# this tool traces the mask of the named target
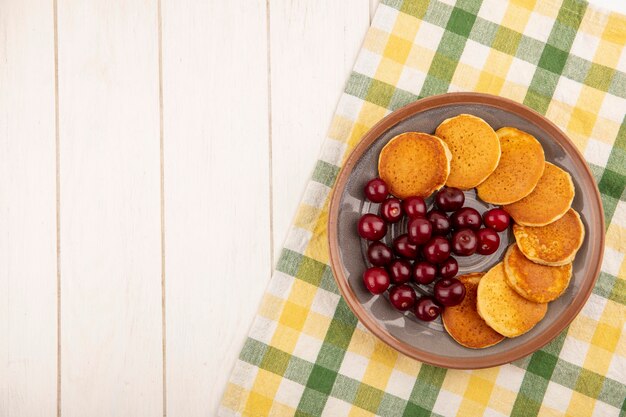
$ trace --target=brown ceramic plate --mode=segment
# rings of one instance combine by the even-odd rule
[[[571,141],[553,123],[529,108],[513,101],[495,96],[473,93],[450,93],[420,100],[396,111],[384,118],[365,135],[346,161],[339,175],[331,202],[329,221],[329,240],[332,269],[340,291],[355,314],[372,333],[397,350],[420,361],[447,368],[473,369],[505,364],[531,354],[555,338],[576,316],[590,296],[600,269],[604,245],[604,219],[600,196],[593,177],[582,156]],[[546,160],[566,169],[572,176],[576,191],[573,208],[579,212],[586,229],[585,240],[574,261],[572,281],[566,292],[558,299],[550,303],[546,317],[529,332],[517,338],[509,339],[489,348],[476,350],[466,348],[456,343],[443,329],[440,319],[430,323],[421,322],[411,313],[402,313],[394,309],[384,296],[372,296],[363,286],[362,275],[366,267],[364,253],[365,245],[356,232],[357,219],[365,212],[378,212],[378,205],[365,202],[363,194],[364,183],[377,175],[377,161],[380,150],[394,136],[409,131],[432,133],[443,120],[461,113],[468,113],[483,118],[495,129],[505,126],[516,127],[533,135],[543,144]],[[510,234],[503,236],[499,251],[488,257],[473,256],[466,258],[458,257],[461,274],[476,271],[485,271],[501,260],[505,249],[514,239]],[[476,199],[474,191],[466,192],[466,205],[478,207],[481,212],[490,206]],[[386,238],[388,244],[391,237],[397,236],[405,225],[392,227]]]

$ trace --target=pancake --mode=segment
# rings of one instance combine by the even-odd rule
[[[453,307],[446,307],[443,312],[442,317],[443,324],[446,330],[454,340],[463,346],[476,349],[492,346],[503,340],[505,337],[498,333],[491,328],[486,323],[478,314],[476,307],[476,298],[478,285],[480,280],[484,273],[473,273],[457,277],[465,286],[466,290],[466,294],[462,303]]]
[[[518,246],[521,252],[530,260],[536,263],[551,266],[558,266],[565,265],[572,262],[578,250],[581,246],[584,240],[585,232],[584,226],[578,213],[574,210],[570,208],[560,219],[546,226],[540,227],[532,227],[516,225],[513,226],[513,232]]]
[[[536,303],[523,298],[508,285],[502,261],[496,265],[481,278],[477,293],[477,309],[479,314],[492,329],[507,337],[516,337],[525,333],[534,327],[545,315],[547,311],[547,303]]]
[[[501,155],[500,160],[496,169],[488,178],[477,187],[477,191],[479,198],[486,202],[499,205],[508,204],[518,201],[532,192],[542,175],[545,165],[544,152],[540,143],[530,134],[511,127],[504,127],[495,132],[500,140]]]
[[[443,121],[436,129],[435,135],[441,138],[448,146],[452,155],[450,167],[450,174],[445,185],[455,187],[465,190],[473,188],[483,182],[497,167],[500,157],[500,141],[490,125],[480,118],[465,113]]]
[[[538,303],[545,303],[557,299],[568,287],[572,274],[572,264],[570,263],[560,266],[547,266],[535,263],[527,259],[518,248],[516,244],[512,244],[508,249],[504,259],[505,274],[509,285],[520,295],[526,299]]]
[[[517,224],[528,226],[544,226],[557,220],[566,213],[570,207],[574,197],[575,191],[573,182],[569,173],[550,163],[545,162],[545,169],[534,190],[528,195],[515,203],[504,205],[503,209],[507,211]]]
[[[434,136],[423,133],[413,132],[407,132],[394,137],[380,152],[378,167],[379,175],[389,186],[391,194],[402,199],[412,196],[427,197],[444,185],[450,170],[450,152],[444,142]]]

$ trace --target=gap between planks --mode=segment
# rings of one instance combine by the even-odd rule
[[[60,210],[60,138],[59,115],[59,93],[58,58],[58,0],[53,0],[53,26],[54,60],[54,81],[55,133],[55,192],[56,201],[55,205],[56,209],[56,263],[57,321],[57,382],[56,393],[57,397],[56,406],[56,413],[57,417],[61,417],[61,313],[61,260],[60,233],[61,229]]]
[[[159,101],[159,143],[160,165],[160,206],[161,272],[161,309],[162,331],[162,411],[163,417],[167,417],[167,380],[166,351],[166,300],[165,245],[165,197],[164,193],[165,189],[164,178],[164,144],[163,89],[163,62],[162,58],[163,54],[162,41],[162,0],[157,0],[158,58],[158,79]]]
[[[273,187],[273,164],[272,149],[273,145],[272,130],[272,114],[271,61],[271,57],[270,6],[271,0],[266,0],[266,20],[267,66],[267,101],[268,123],[268,156],[269,166],[268,170],[269,180],[269,224],[270,228],[269,232],[270,242],[270,267],[269,276],[273,276],[274,262],[274,232]]]

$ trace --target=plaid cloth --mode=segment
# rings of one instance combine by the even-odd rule
[[[385,0],[379,7],[336,112],[329,133],[262,304],[230,380],[218,412],[219,416],[406,416],[451,415],[530,416],[534,415],[615,416],[624,414],[626,391],[626,348],[624,328],[626,316],[626,16],[599,10],[580,0]],[[412,360],[379,341],[359,323],[338,292],[328,264],[327,219],[330,193],[343,159],[368,129],[391,111],[423,97],[452,91],[477,91],[503,96],[523,103],[545,115],[567,133],[584,154],[598,182],[604,205],[607,226],[606,251],[598,282],[583,311],[563,333],[543,349],[513,364],[476,371],[445,370]]]

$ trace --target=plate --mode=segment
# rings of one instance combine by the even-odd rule
[[[525,106],[510,100],[495,96],[476,93],[450,93],[426,98],[408,105],[390,114],[373,127],[362,139],[349,156],[339,174],[331,201],[328,228],[331,267],[341,293],[356,316],[373,334],[395,349],[417,360],[440,367],[463,369],[477,369],[505,364],[531,354],[558,336],[579,313],[591,293],[600,270],[604,246],[604,218],[600,195],[592,174],[579,151],[559,128],[540,114]],[[586,232],[585,239],[573,263],[573,274],[569,287],[561,297],[550,303],[545,317],[529,332],[517,338],[508,339],[490,348],[473,350],[459,345],[444,331],[440,318],[429,323],[419,321],[412,313],[403,313],[395,310],[384,296],[374,296],[365,289],[361,278],[366,266],[364,253],[365,245],[357,234],[356,227],[359,217],[366,212],[378,213],[378,205],[364,201],[363,188],[368,180],[377,176],[377,164],[379,152],[386,143],[398,134],[409,131],[432,133],[442,121],[462,113],[468,113],[482,118],[496,130],[505,126],[515,127],[534,135],[543,146],[546,160],[566,170],[571,174],[575,187],[575,196],[572,207],[580,213]],[[486,257],[474,256],[466,258],[457,257],[460,267],[459,274],[475,271],[486,271],[501,260],[506,246],[515,240],[510,233],[501,235],[501,247],[495,254]],[[475,198],[475,192],[466,192],[466,205],[477,207],[480,212],[491,206]],[[385,238],[398,235],[404,225],[393,227]]]

